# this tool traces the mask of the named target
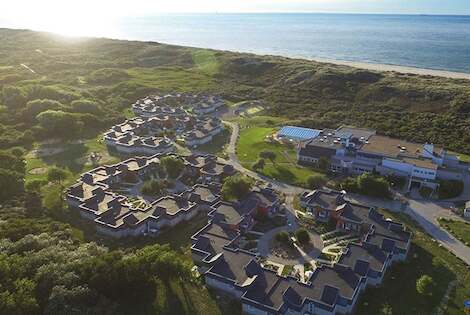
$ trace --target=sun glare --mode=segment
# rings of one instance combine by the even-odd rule
[[[12,27],[16,27],[21,28],[25,27],[25,21],[27,21],[27,28],[35,30],[46,31],[68,36],[99,36],[113,37],[114,34],[115,18],[112,14],[111,6],[105,7],[103,3],[98,2],[93,6],[90,0],[85,0],[79,3],[75,2],[52,0],[47,0],[51,5],[48,7],[40,4],[41,1],[27,3],[23,0],[18,0],[17,5],[10,5],[0,4],[0,9],[5,5],[3,20],[7,22]],[[20,10],[19,3],[23,3],[26,8],[25,10]]]
[[[55,16],[48,19],[43,19],[31,22],[33,29],[41,30],[55,33],[67,36],[93,36],[98,37],[102,36],[113,37],[114,31],[113,27],[114,23],[111,19],[104,19],[88,18],[85,16],[66,16]]]

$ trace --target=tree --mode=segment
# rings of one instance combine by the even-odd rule
[[[166,188],[165,182],[163,181],[158,181],[153,179],[151,180],[145,181],[143,185],[141,190],[143,194],[147,195],[151,195],[160,196],[165,188]]]
[[[73,112],[82,113],[87,113],[91,114],[98,115],[102,113],[100,106],[96,103],[92,101],[84,99],[79,99],[81,100],[74,100],[71,104],[71,109]]]
[[[23,174],[25,173],[26,165],[22,155],[19,156],[9,152],[1,151],[0,152],[0,168],[3,168]]]
[[[342,189],[348,192],[360,193],[366,195],[382,198],[388,198],[390,195],[390,190],[388,181],[385,178],[368,173],[364,173],[359,176],[354,178],[350,177],[345,179],[341,184]]]
[[[389,191],[389,186],[388,182],[384,178],[374,175],[370,173],[364,173],[357,177],[357,181],[359,189],[360,189],[361,193],[376,197],[384,198],[389,196],[390,192]]]
[[[282,232],[278,232],[275,236],[275,239],[279,242],[285,244],[289,244],[290,242],[290,238],[289,234],[285,231],[280,231]]]
[[[47,178],[49,181],[57,183],[57,184],[61,185],[64,179],[65,180],[67,177],[67,172],[64,170],[60,168],[57,167],[53,167],[49,169],[47,173]]]
[[[42,210],[42,200],[40,194],[37,192],[27,192],[25,195],[25,199],[24,203],[25,207],[29,214],[33,215],[37,215],[41,214]]]
[[[26,102],[26,98],[22,89],[21,88],[9,85],[5,85],[2,90],[3,100],[3,102],[8,108],[13,109],[18,109],[24,107]]]
[[[239,200],[246,196],[251,190],[253,184],[251,180],[247,177],[239,175],[234,175],[236,176],[231,176],[225,179],[222,188],[222,194],[225,200],[235,199]]]
[[[433,278],[428,275],[422,275],[416,282],[416,291],[422,295],[429,296],[431,296],[433,291],[434,286],[434,282]]]
[[[382,315],[393,315],[393,310],[390,304],[386,303],[382,306],[382,307],[379,314]]]
[[[49,188],[48,188],[44,195],[43,200],[43,207],[48,210],[53,214],[59,216],[63,214],[64,206],[64,201],[62,197],[62,190],[63,190],[61,186],[54,186]]]
[[[14,171],[0,168],[0,202],[3,201],[8,200],[23,193],[24,189],[24,174]]]
[[[310,241],[310,236],[307,230],[306,230],[302,228],[300,229],[298,229],[295,233],[296,238],[299,243],[304,245],[309,243]]]
[[[259,157],[263,159],[267,159],[271,161],[274,165],[276,157],[277,156],[275,152],[267,150],[264,151],[262,151],[259,153]]]
[[[28,122],[33,122],[36,118],[37,115],[47,110],[58,110],[64,107],[63,106],[62,104],[54,100],[44,99],[35,99],[37,100],[30,101],[28,102],[22,112],[23,119],[27,121]]]
[[[312,189],[316,189],[321,188],[327,183],[327,179],[324,175],[320,174],[315,174],[317,175],[312,175],[307,178],[307,184],[308,188]]]
[[[253,170],[258,171],[258,170],[262,170],[265,166],[265,160],[262,158],[260,158],[253,166]]]
[[[80,119],[79,115],[65,112],[58,110],[47,110],[37,115],[36,118],[40,125],[44,130],[47,135],[54,137],[64,138],[64,139],[76,137],[82,131],[83,123]]]
[[[165,169],[169,177],[172,178],[176,179],[181,173],[184,168],[184,163],[180,159],[170,156],[166,156],[168,157],[163,157],[161,160],[161,164]]]
[[[320,157],[318,161],[318,168],[322,170],[328,170],[328,169],[330,166],[330,162],[327,158],[323,156],[324,157]]]

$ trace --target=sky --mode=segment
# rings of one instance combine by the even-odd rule
[[[48,11],[48,16],[52,11],[62,15],[67,12],[86,13],[97,13],[106,15],[117,16],[144,14],[153,14],[161,12],[287,12],[343,12],[366,13],[397,13],[440,14],[470,14],[470,0],[464,0],[131,0],[5,0],[0,0],[0,17],[15,17],[36,15]]]
[[[71,35],[92,33],[96,35],[96,28],[109,35],[105,27],[110,27],[117,18],[128,16],[137,16],[152,15],[162,13],[185,13],[216,12],[220,13],[231,12],[311,12],[334,13],[367,13],[430,14],[447,14],[470,15],[470,0],[0,0],[0,27],[25,28],[58,32]]]

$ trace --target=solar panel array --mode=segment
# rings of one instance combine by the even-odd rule
[[[279,138],[280,137],[284,137],[288,138],[305,140],[310,139],[316,138],[319,135],[321,131],[319,130],[307,128],[292,126],[285,126],[281,128],[281,129],[278,133]]]

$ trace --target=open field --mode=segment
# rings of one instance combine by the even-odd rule
[[[368,289],[358,304],[357,313],[363,315],[373,315],[380,314],[385,305],[390,305],[394,314],[420,314],[424,315],[431,314],[436,311],[450,283],[454,280],[458,281],[456,289],[451,292],[447,307],[442,314],[453,315],[463,314],[463,301],[470,298],[470,268],[430,237],[414,222],[407,215],[397,215],[387,212],[386,216],[403,222],[413,233],[412,246],[407,261],[393,266],[386,276],[383,285],[379,288]],[[432,297],[422,296],[416,290],[416,280],[424,274],[430,275],[435,283]]]
[[[452,234],[458,239],[464,243],[468,246],[470,246],[470,222],[465,222],[447,219],[441,218],[439,221],[440,225],[446,229],[446,230]]]
[[[239,140],[237,146],[237,156],[244,167],[251,169],[258,159],[261,151],[273,151],[276,155],[276,159],[272,162],[266,159],[266,164],[263,169],[258,171],[262,174],[287,183],[292,184],[305,185],[306,181],[308,177],[317,173],[317,172],[311,169],[298,166],[296,162],[296,156],[295,149],[286,145],[282,145],[277,143],[272,143],[265,141],[266,137],[276,131],[276,128],[266,127],[249,127],[241,130]]]

